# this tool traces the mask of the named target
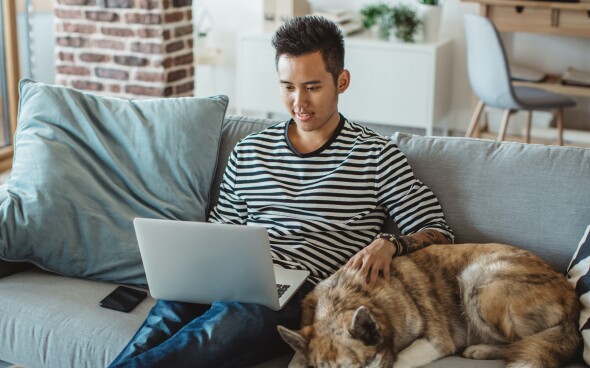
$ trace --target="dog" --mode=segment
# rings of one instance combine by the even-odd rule
[[[505,359],[508,368],[544,368],[561,367],[576,356],[581,343],[581,336],[577,328],[580,306],[576,293],[565,277],[529,251],[502,244],[458,244],[454,245],[433,245],[405,256],[396,257],[392,260],[390,281],[380,278],[374,286],[369,287],[364,276],[351,268],[343,268],[319,284],[302,301],[302,329],[295,331],[279,326],[279,334],[295,351],[306,367],[387,367],[402,368],[421,367],[441,358],[462,352],[463,357],[475,359]]]

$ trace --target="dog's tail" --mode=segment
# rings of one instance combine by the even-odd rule
[[[504,357],[509,368],[559,368],[565,363],[571,361],[579,351],[581,340],[581,336],[577,326],[578,324],[575,316],[564,316],[564,320],[560,324],[537,333],[523,338],[510,344],[506,348]]]

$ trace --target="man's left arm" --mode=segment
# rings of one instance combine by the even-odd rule
[[[432,244],[452,244],[453,241],[451,237],[447,234],[435,229],[425,229],[410,235],[400,236],[395,236],[391,235],[393,242],[396,248],[396,256],[408,254],[420,249],[424,248]],[[382,234],[377,236],[387,238],[389,234]]]
[[[446,223],[442,210],[437,198],[427,186],[415,178],[412,170],[405,156],[393,143],[389,142],[384,148],[381,155],[381,160],[377,173],[377,195],[380,204],[386,208],[403,235],[399,237],[381,233],[377,236],[374,241],[351,258],[345,266],[358,269],[367,275],[370,284],[375,282],[380,273],[387,279],[389,278],[391,261],[393,256],[405,255],[433,244],[446,244],[453,243],[454,238],[451,230]]]
[[[380,274],[387,280],[389,280],[390,274],[390,266],[393,257],[407,254],[426,247],[432,244],[448,244],[452,243],[452,239],[446,234],[438,230],[432,229],[426,229],[409,235],[397,236],[391,234],[383,233],[379,234],[368,246],[364,248],[349,260],[345,267],[358,268],[360,272],[366,274],[368,279],[368,284],[374,284]]]

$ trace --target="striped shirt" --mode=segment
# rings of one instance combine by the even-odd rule
[[[316,283],[332,274],[363,248],[371,243],[380,231],[386,217],[386,211],[394,220],[401,233],[405,235],[428,229],[436,229],[452,239],[452,233],[445,221],[439,202],[429,188],[416,179],[404,155],[390,139],[342,118],[331,139],[318,150],[307,154],[300,154],[290,144],[287,133],[288,127],[293,121],[276,124],[258,133],[251,134],[238,143],[232,152],[221,184],[219,200],[210,217],[211,222],[265,226],[268,231],[273,262],[286,268],[310,270],[310,281]]]

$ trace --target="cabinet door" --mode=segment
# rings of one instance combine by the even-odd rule
[[[355,121],[424,128],[430,124],[432,104],[432,61],[428,53],[421,50],[414,51],[410,46],[402,51],[397,48],[370,48],[359,46],[347,46],[346,59],[345,63],[351,74],[351,84],[349,88],[340,98],[340,111],[349,119]]]
[[[238,63],[238,109],[257,111],[261,111],[269,113],[285,113],[285,109],[280,98],[280,87],[274,61],[275,58],[274,51],[270,43],[270,37],[260,38],[250,38],[244,37],[239,40]]]

